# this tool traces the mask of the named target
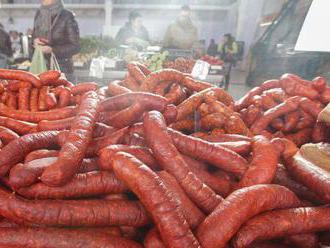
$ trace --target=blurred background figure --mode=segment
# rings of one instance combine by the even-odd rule
[[[237,44],[234,37],[230,34],[225,34],[224,36],[221,44],[219,44],[218,51],[219,52],[222,59],[223,60],[227,63],[229,63],[235,66],[237,60],[238,48]]]
[[[12,48],[10,36],[5,30],[2,24],[0,22],[0,54],[5,55],[9,57],[13,56],[12,55]]]
[[[136,11],[132,11],[129,15],[129,19],[127,23],[122,27],[120,29],[117,34],[115,39],[118,45],[131,45],[139,47],[144,47],[148,45],[150,40],[149,39],[149,34],[147,29],[143,26],[142,17],[140,13]]]
[[[163,42],[163,46],[166,48],[187,49],[191,49],[198,41],[198,32],[197,28],[193,23],[191,19],[191,9],[187,4],[181,7],[180,14],[174,23],[170,24],[165,34]]]
[[[43,52],[49,60],[51,52],[52,54],[53,52],[56,57],[62,72],[66,74],[68,80],[73,82],[74,78],[73,73],[74,73],[73,66],[72,56],[76,54],[80,51],[79,36],[79,28],[74,15],[71,11],[65,9],[62,0],[41,0],[41,7],[37,10],[34,21],[33,40],[34,46],[40,45]]]
[[[0,22],[0,68],[6,68],[7,66],[7,59],[12,56],[12,52],[10,36],[9,35],[5,30],[2,24]]]
[[[237,60],[238,56],[238,46],[236,42],[234,37],[230,34],[225,34],[221,43],[218,48],[218,51],[220,54],[221,59],[225,62],[227,66],[226,66],[228,73],[227,73],[225,81],[224,80],[225,86],[225,90],[228,90],[229,86],[231,70],[234,65],[235,67]]]
[[[211,38],[210,43],[207,50],[207,54],[211,56],[216,56],[218,51],[218,47],[217,44],[216,44],[214,39],[212,39]]]
[[[20,57],[22,52],[21,39],[20,35],[17,30],[16,32],[15,30],[9,32],[11,42],[11,46],[13,54],[13,58],[16,59]]]

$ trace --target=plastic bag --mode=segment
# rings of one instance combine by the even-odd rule
[[[34,74],[39,74],[43,72],[47,71],[47,62],[40,47],[38,46],[37,46],[34,51],[34,53],[32,59],[31,65],[29,71]]]
[[[61,70],[55,55],[54,53],[51,53],[50,62],[50,68],[48,69],[53,70],[55,70],[61,72]],[[64,73],[61,73],[61,78],[66,79],[67,79]]]

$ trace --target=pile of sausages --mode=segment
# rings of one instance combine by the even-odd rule
[[[295,103],[296,108],[276,114],[276,118],[284,118],[288,114],[303,108],[305,99],[315,104],[321,101],[326,88],[312,100],[296,93],[285,93],[284,106],[279,102],[254,121],[253,125],[247,124],[243,109],[255,106],[255,95],[262,97],[265,88],[235,103],[228,93],[207,83],[195,80],[190,76],[175,70],[167,69],[151,73],[143,64],[133,63],[128,65],[129,72],[124,80],[112,82],[106,87],[99,88],[95,83],[82,83],[75,86],[60,78],[59,72],[49,71],[37,76],[21,71],[0,70],[3,100],[0,104],[0,138],[2,145],[0,152],[0,247],[102,248],[109,247],[183,248],[202,247],[209,248],[316,247],[329,242],[330,218],[330,209],[327,205],[330,201],[330,173],[307,159],[292,140],[277,136],[270,123],[261,118],[270,114]],[[178,128],[180,122],[193,120],[196,129]],[[5,98],[6,94],[15,96],[16,106]],[[38,92],[37,100],[32,99],[32,91]],[[283,90],[279,85],[273,84],[276,91]],[[39,107],[45,98],[45,110]],[[36,102],[36,108],[31,109],[31,102]],[[23,98],[22,89],[28,92]],[[264,126],[264,130],[258,131],[259,126]],[[215,122],[222,117],[224,122]],[[313,128],[318,125],[314,119]],[[287,130],[286,137],[292,134]]]
[[[235,104],[235,110],[240,113],[244,121],[254,135],[261,134],[270,137],[285,137],[293,141],[299,146],[310,141],[317,142],[324,141],[327,137],[328,130],[326,125],[321,123],[316,123],[316,119],[321,111],[330,101],[330,87],[326,85],[326,80],[322,77],[318,77],[311,81],[305,80],[293,74],[285,74],[278,80],[270,80],[265,82],[258,87],[254,88],[249,92]]]

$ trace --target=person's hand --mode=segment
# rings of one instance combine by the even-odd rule
[[[47,40],[38,38],[36,38],[35,40],[34,38],[33,45],[35,47],[39,45],[40,46],[44,46],[48,44],[47,42],[46,44]]]
[[[36,38],[35,40],[34,38],[33,45],[35,47],[39,45],[43,45],[39,38]]]
[[[41,46],[41,50],[44,54],[48,54],[52,53],[52,48],[49,46]]]

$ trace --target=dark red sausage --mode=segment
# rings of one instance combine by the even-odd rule
[[[113,169],[118,178],[124,181],[129,188],[137,195],[152,217],[155,224],[160,232],[163,242],[169,247],[186,248],[200,247],[199,243],[192,233],[188,224],[178,206],[178,202],[174,200],[168,189],[164,185],[159,177],[151,170],[141,162],[128,154],[119,152],[113,156],[112,163]]]
[[[114,225],[144,226],[150,222],[146,212],[140,203],[135,201],[113,200],[109,201],[103,200],[26,200],[16,196],[13,194],[2,189],[0,189],[0,215],[5,217],[18,223],[23,223],[62,227],[98,227]]]
[[[295,234],[323,231],[329,230],[330,226],[330,207],[309,207],[307,208],[297,208],[282,210],[276,210],[261,214],[248,221],[240,230],[236,235],[233,242],[233,248],[244,248],[249,246],[253,241],[257,240],[272,239]]]
[[[300,201],[293,192],[282,186],[276,185],[256,185],[235,191],[224,200],[202,223],[197,230],[197,236],[201,244],[205,248],[224,248],[239,229],[242,224],[252,217],[258,214],[272,209],[283,208],[296,207],[300,205]]]
[[[151,111],[145,115],[143,120],[144,134],[147,144],[151,149],[156,159],[164,169],[174,176],[193,202],[207,212],[211,212],[221,201],[222,197],[216,195],[214,191],[200,181],[191,171],[174,145],[167,129],[163,116],[158,111]]]
[[[26,155],[30,153],[31,151],[39,149],[47,148],[49,149],[57,147],[57,135],[60,133],[57,131],[46,131],[48,132],[43,132],[31,134],[26,135],[12,141],[5,147],[0,151],[0,175],[5,175],[9,170],[13,166],[21,161],[23,161]]]
[[[61,148],[57,161],[43,172],[41,179],[44,183],[50,186],[61,186],[68,182],[77,171],[85,155],[89,144],[92,139],[93,129],[94,129],[97,116],[97,111],[99,100],[97,94],[92,91],[84,94],[81,105],[79,106],[78,113],[73,122],[66,141],[64,145]]]
[[[134,241],[110,235],[101,231],[96,232],[90,229],[74,229],[52,228],[30,228],[21,227],[17,228],[0,228],[0,233],[1,237],[0,243],[0,247],[13,248],[19,248],[23,247],[30,248],[38,247],[57,248],[76,248],[80,247],[107,248],[115,248],[119,247],[124,248],[142,248],[141,245]]]

